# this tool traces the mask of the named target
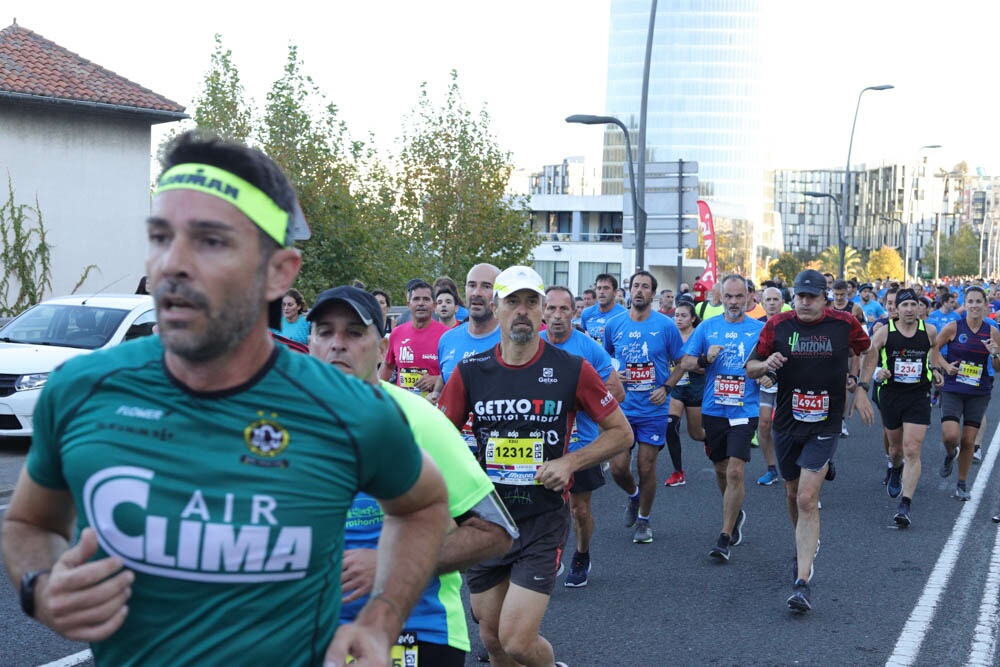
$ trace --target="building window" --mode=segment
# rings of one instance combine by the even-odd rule
[[[567,286],[569,271],[569,261],[536,260],[533,267],[542,278],[546,287],[556,285]]]
[[[621,263],[592,262],[581,262],[579,265],[579,281],[576,293],[581,295],[585,289],[592,288],[598,275],[605,273],[615,276],[621,285]]]

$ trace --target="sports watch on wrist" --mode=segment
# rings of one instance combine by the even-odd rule
[[[50,573],[49,569],[38,570],[30,571],[24,574],[21,580],[20,587],[20,605],[25,614],[30,617],[34,617],[35,613],[35,586],[38,578],[42,575]]]

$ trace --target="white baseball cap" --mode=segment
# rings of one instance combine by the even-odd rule
[[[526,289],[535,292],[544,297],[546,292],[543,280],[537,272],[528,266],[512,266],[501,272],[494,281],[494,288],[496,296],[503,298],[517,291]]]

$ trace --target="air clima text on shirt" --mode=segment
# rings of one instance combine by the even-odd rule
[[[311,555],[312,526],[282,526],[277,519],[278,501],[269,494],[227,494],[211,503],[201,489],[193,489],[184,509],[176,516],[160,516],[149,512],[149,501],[156,473],[150,469],[128,466],[118,466],[95,472],[85,483],[83,491],[83,508],[89,523],[95,530],[101,547],[110,555],[122,558],[126,566],[137,571],[168,578],[217,583],[247,583],[298,580],[306,575]],[[141,531],[127,530],[120,524],[122,512],[144,513]],[[232,522],[236,507],[245,513],[248,508],[249,521],[241,524]]]

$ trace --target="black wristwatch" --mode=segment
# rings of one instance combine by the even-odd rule
[[[857,386],[864,390],[866,392],[870,391],[870,384],[867,382],[859,382],[861,381],[857,382]]]
[[[39,576],[50,573],[49,569],[30,571],[24,574],[21,580],[20,589],[20,601],[21,607],[25,614],[30,617],[34,617],[35,613],[35,586]]]

